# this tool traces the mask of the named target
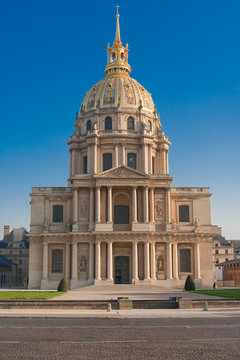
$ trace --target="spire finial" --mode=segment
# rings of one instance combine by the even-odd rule
[[[116,24],[116,28],[115,41],[117,41],[121,42],[120,33],[119,17],[120,17],[118,9],[121,7],[118,5],[114,7],[118,8],[117,9],[116,19],[117,18]]]

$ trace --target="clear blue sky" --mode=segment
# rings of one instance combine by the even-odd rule
[[[223,234],[229,239],[240,239],[240,144],[240,43],[240,0],[175,0],[169,1],[119,0],[121,35],[123,43],[129,42],[129,60],[132,70],[131,76],[139,81],[152,95],[161,117],[164,131],[172,143],[169,157],[171,174],[174,178],[173,186],[210,186],[212,193],[212,223],[223,227]],[[16,227],[24,226],[29,229],[31,186],[66,186],[68,174],[68,148],[66,143],[73,130],[75,114],[79,109],[85,93],[98,81],[105,76],[106,52],[107,43],[114,41],[116,1],[43,0],[1,1],[0,10],[1,55],[0,60],[0,119],[1,123],[0,154],[0,239],[4,223]]]

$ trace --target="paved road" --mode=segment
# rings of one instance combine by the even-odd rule
[[[162,359],[179,360],[184,359],[211,360],[215,359],[219,360],[240,359],[240,317],[229,317],[227,318],[207,318],[197,319],[193,318],[183,319],[96,319],[37,319],[1,318],[0,327],[0,359],[49,360],[74,359],[121,359],[125,360],[142,359]]]

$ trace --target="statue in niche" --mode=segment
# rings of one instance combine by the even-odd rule
[[[196,217],[194,223],[194,232],[198,232],[199,230],[199,221],[198,217]]]
[[[79,266],[80,273],[83,272],[87,272],[87,262],[86,257],[82,256],[80,259],[80,268]]]
[[[177,223],[175,218],[173,218],[172,221],[172,230],[176,230],[176,227]]]
[[[66,223],[66,231],[71,231],[71,222],[69,218]]]
[[[43,228],[45,232],[46,230],[46,233],[49,229],[49,225],[48,220],[45,216],[44,221],[44,223]]]
[[[163,271],[164,271],[164,264],[163,260],[162,255],[159,255],[157,259],[157,270],[158,272]]]

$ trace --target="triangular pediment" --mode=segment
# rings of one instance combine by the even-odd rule
[[[148,176],[143,173],[134,169],[127,167],[128,166],[121,165],[121,166],[110,169],[98,175],[98,177],[105,178],[145,178]]]

